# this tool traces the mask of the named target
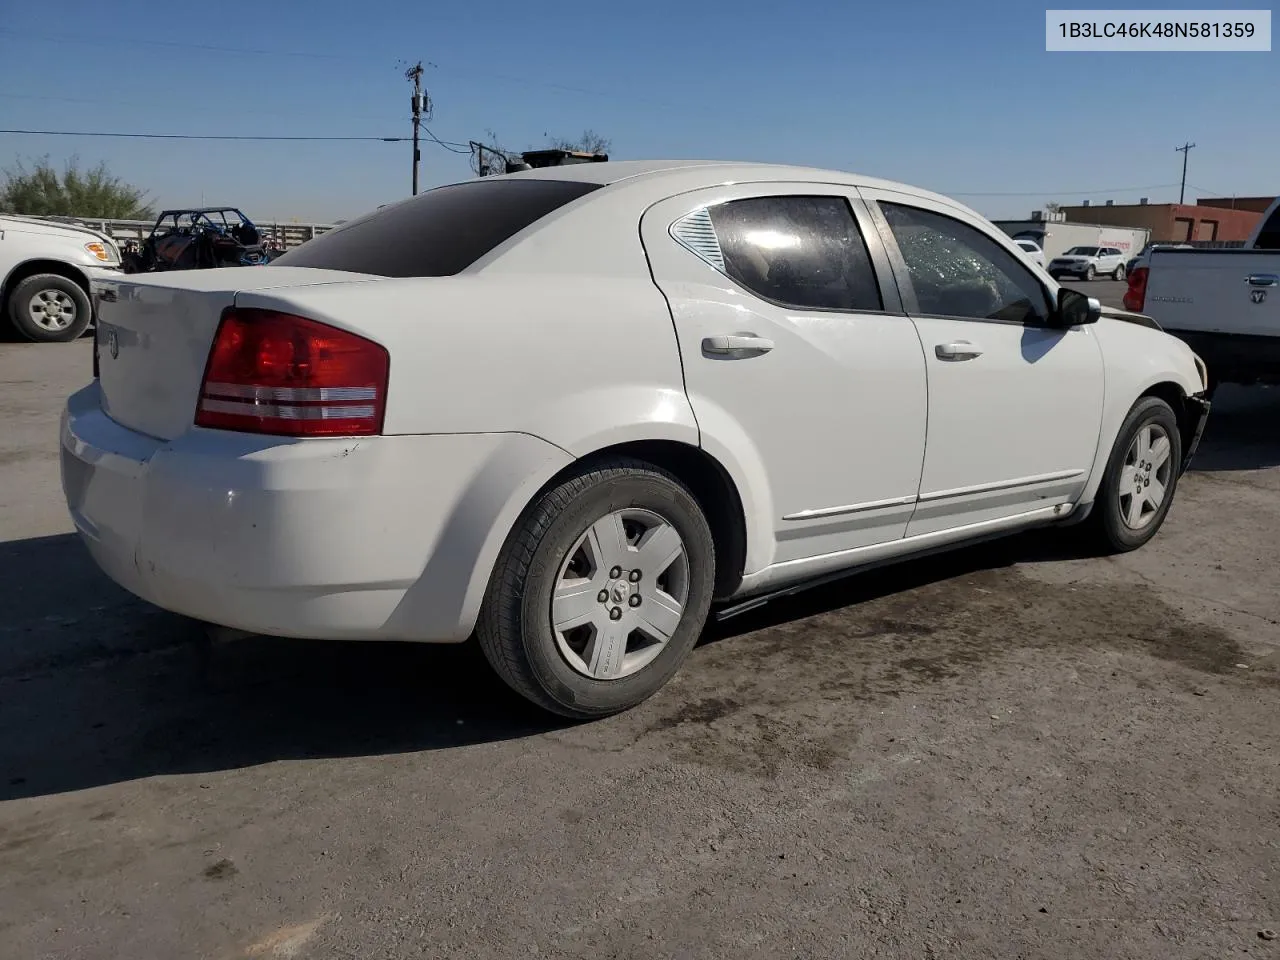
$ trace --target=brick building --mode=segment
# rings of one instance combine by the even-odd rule
[[[1084,222],[1123,227],[1144,227],[1151,230],[1151,242],[1216,241],[1220,242],[1243,241],[1253,232],[1262,214],[1274,198],[1236,198],[1234,210],[1229,206],[1232,200],[1222,201],[1214,199],[1207,204],[1114,204],[1070,206],[1061,208],[1067,222]],[[1246,201],[1250,208],[1241,208]]]
[[[1210,206],[1238,210],[1245,210],[1263,213],[1273,204],[1276,198],[1271,196],[1259,197],[1202,198],[1197,198],[1197,204],[1201,206]]]

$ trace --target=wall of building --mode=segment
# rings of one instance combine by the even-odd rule
[[[1179,242],[1188,240],[1211,241],[1240,241],[1248,238],[1259,221],[1261,213],[1257,211],[1185,204],[1138,204],[1140,205],[1083,206],[1063,207],[1067,219],[1120,226],[1143,227],[1151,230],[1151,242]]]
[[[1249,211],[1264,213],[1274,202],[1276,197],[1266,197],[1201,198],[1197,198],[1197,205]]]

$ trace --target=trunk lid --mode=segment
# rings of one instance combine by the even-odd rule
[[[364,282],[378,278],[368,275],[300,267],[234,267],[230,268],[127,276],[94,284],[99,313],[96,345],[103,410],[118,424],[162,440],[172,440],[192,428],[202,379],[212,342],[224,309],[234,305],[238,293],[330,283]]]

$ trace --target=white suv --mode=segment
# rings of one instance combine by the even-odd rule
[[[1105,246],[1075,246],[1050,261],[1047,271],[1056,279],[1064,276],[1076,276],[1090,281],[1099,276],[1109,276],[1115,280],[1123,280],[1125,276],[1125,266],[1124,255],[1118,248]]]

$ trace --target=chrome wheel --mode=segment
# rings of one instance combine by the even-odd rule
[[[618,680],[639,672],[660,654],[681,623],[689,594],[689,561],[683,541],[674,526],[654,511],[634,507],[611,512],[588,527],[579,537],[559,569],[550,605],[551,628],[561,655],[574,670],[595,680]]]
[[[56,333],[68,329],[76,322],[78,315],[77,305],[70,295],[60,289],[46,288],[35,293],[28,302],[28,311],[33,323],[43,330]]]
[[[1164,427],[1150,422],[1138,430],[1126,453],[1117,490],[1120,515],[1127,527],[1134,530],[1143,530],[1155,519],[1164,503],[1172,477],[1171,440]]]

